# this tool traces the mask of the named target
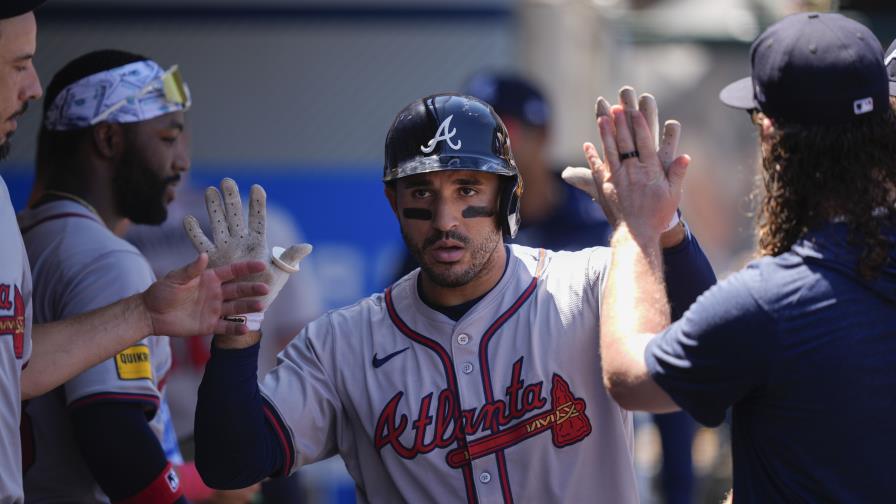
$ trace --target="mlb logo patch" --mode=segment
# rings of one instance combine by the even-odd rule
[[[170,468],[166,476],[166,481],[169,487],[172,492],[176,492],[179,487],[179,479],[174,469]]]
[[[854,114],[859,115],[867,113],[873,111],[874,107],[873,98],[869,97],[854,101]]]

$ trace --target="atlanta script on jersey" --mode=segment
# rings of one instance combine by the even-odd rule
[[[416,292],[416,271],[401,279],[392,288],[314,321],[280,356],[280,365],[265,378],[261,387],[268,413],[284,444],[288,471],[339,452],[357,484],[360,502],[638,502],[633,468],[631,416],[612,401],[602,385],[598,345],[599,288],[609,259],[608,248],[594,248],[576,252],[552,252],[510,245],[508,267],[500,283],[456,323],[423,303]]]

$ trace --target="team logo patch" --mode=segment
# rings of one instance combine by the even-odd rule
[[[450,130],[450,122],[454,115],[449,115],[440,125],[434,137],[424,146],[420,146],[422,153],[432,153],[439,141],[444,141],[454,150],[459,150],[463,144],[460,139],[455,143],[451,140],[457,132],[456,128]]]
[[[136,345],[130,347],[119,353],[115,357],[115,362],[118,375],[121,380],[152,379],[152,371],[149,348],[145,345]]]
[[[174,468],[170,468],[166,476],[166,481],[169,487],[172,492],[177,492],[179,485],[179,478],[176,473]]]
[[[22,359],[24,354],[25,320],[25,303],[19,287],[15,285],[4,284],[0,284],[0,310],[12,310],[12,315],[4,316],[0,316],[0,336],[12,336],[14,352],[17,359]],[[10,298],[12,292],[12,301]]]
[[[398,392],[383,409],[377,422],[375,443],[378,450],[390,445],[400,457],[410,459],[438,448],[454,447],[458,441],[468,437],[480,436],[463,446],[458,446],[447,452],[446,461],[451,468],[459,468],[473,460],[490,455],[548,431],[554,446],[561,448],[574,444],[586,438],[593,430],[586,412],[586,402],[571,392],[568,382],[558,374],[553,374],[550,392],[550,402],[543,395],[543,382],[526,384],[522,378],[523,357],[514,363],[509,385],[506,389],[506,399],[498,399],[473,409],[460,409],[453,394],[447,389],[441,391],[435,401],[432,392],[421,399],[416,420],[398,412],[403,392]],[[409,428],[415,431],[413,445],[407,446],[399,438]]]

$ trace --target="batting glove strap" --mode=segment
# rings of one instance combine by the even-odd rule
[[[256,331],[260,330],[261,324],[264,318],[264,314],[262,311],[257,313],[253,313],[237,315],[233,315],[222,317],[223,320],[230,322],[234,322],[246,325],[247,328],[251,331]]]

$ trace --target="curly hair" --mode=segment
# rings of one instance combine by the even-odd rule
[[[861,118],[848,124],[799,126],[776,125],[773,133],[764,140],[762,186],[764,190],[758,215],[758,238],[760,255],[778,255],[786,251],[809,230],[832,220],[844,221],[849,226],[849,242],[863,249],[856,268],[863,278],[872,279],[887,265],[893,244],[884,231],[896,224],[896,214],[894,210],[896,183],[896,116],[891,106],[883,113]]]

